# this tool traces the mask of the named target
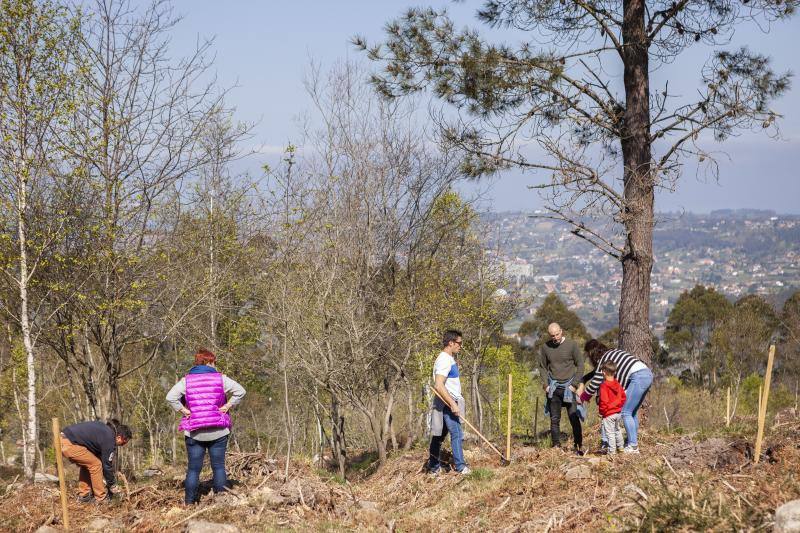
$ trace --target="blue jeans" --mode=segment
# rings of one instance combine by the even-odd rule
[[[188,466],[185,481],[185,502],[189,504],[196,503],[199,498],[198,490],[200,473],[203,466],[206,450],[208,451],[213,475],[213,489],[215,493],[226,491],[227,478],[225,468],[225,455],[229,434],[212,441],[204,441],[196,440],[190,437],[185,437],[185,441],[187,450]]]
[[[441,446],[447,434],[450,433],[451,447],[456,469],[459,473],[467,466],[463,454],[463,433],[460,421],[458,417],[454,416],[449,407],[445,406],[443,410],[443,418],[444,424],[441,436],[432,436],[430,443],[428,469],[432,472],[438,471],[440,467],[440,456]]]
[[[621,414],[627,437],[627,446],[638,446],[638,431],[639,423],[637,413],[644,399],[652,384],[653,378],[652,371],[648,368],[637,371],[630,375],[628,387],[625,389],[626,395],[626,401],[622,409]]]

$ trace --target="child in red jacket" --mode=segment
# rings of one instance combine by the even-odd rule
[[[602,418],[603,430],[608,441],[608,454],[615,454],[617,449],[622,450],[624,446],[621,429],[622,422],[620,413],[626,400],[626,394],[620,383],[615,378],[618,365],[611,361],[607,361],[600,367],[604,377],[604,382],[600,385],[598,398],[599,402],[599,412]]]

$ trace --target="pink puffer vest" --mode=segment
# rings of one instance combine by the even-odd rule
[[[186,385],[185,403],[191,414],[181,420],[179,431],[191,431],[203,428],[231,428],[230,416],[226,413],[221,413],[218,408],[223,406],[227,401],[223,385],[223,375],[219,373],[203,373],[199,374],[189,374],[185,375]]]

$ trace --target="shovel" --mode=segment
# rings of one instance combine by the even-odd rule
[[[510,464],[510,458],[505,457],[505,455],[496,447],[474,426],[465,418],[462,416],[458,417],[491,448],[495,452],[500,456],[502,465],[506,466]],[[435,395],[447,405],[447,403],[438,391],[434,387],[432,389]]]

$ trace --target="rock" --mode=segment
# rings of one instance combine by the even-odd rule
[[[159,469],[155,468],[146,468],[142,473],[142,477],[148,478],[157,476],[161,476],[163,475],[163,471]]]
[[[536,458],[539,454],[539,449],[534,446],[523,446],[517,450],[515,455],[522,457],[531,457]]]
[[[24,487],[24,483],[20,482],[16,482],[10,484],[5,487],[5,494],[18,490]]]
[[[574,480],[592,478],[591,468],[587,465],[583,464],[581,465],[577,465],[572,467],[567,470],[565,476],[567,480]]]
[[[285,500],[287,504],[297,504],[301,502],[300,494],[302,490],[302,499],[305,504],[310,507],[313,507],[315,502],[315,494],[312,488],[307,486],[303,486],[296,480],[293,481],[284,485],[280,488],[279,493]]]
[[[378,527],[385,526],[384,516],[375,502],[361,500],[357,502],[355,516],[359,522],[374,527]]]
[[[111,525],[111,520],[104,518],[96,518],[91,520],[84,529],[84,531],[91,532],[101,532]]]
[[[476,460],[479,456],[477,451],[475,450],[464,450],[464,457],[468,462]]]
[[[273,489],[269,487],[265,487],[253,492],[250,496],[251,502],[261,505],[265,504],[270,507],[278,507],[286,503],[286,499]]]
[[[169,509],[168,509],[164,515],[164,518],[169,519],[173,519],[177,517],[181,514],[182,510],[180,507],[174,506]]]
[[[247,498],[240,497],[230,492],[224,492],[226,493],[215,494],[213,498],[215,504],[219,504],[224,505],[231,507],[239,507],[247,505],[248,501]]]
[[[800,533],[800,499],[785,503],[776,509],[774,520],[774,533]]]
[[[39,472],[36,472],[34,478],[34,483],[44,483],[51,482],[58,483],[59,480],[58,477],[53,475]]]
[[[102,518],[96,518],[92,520],[85,526],[84,530],[88,533],[100,533],[107,532],[112,533],[121,532],[125,529],[122,524],[116,521],[100,517]]]
[[[237,526],[230,524],[215,523],[201,520],[191,520],[187,522],[185,533],[240,533],[240,530]]]
[[[358,510],[362,510],[375,511],[380,512],[380,510],[377,503],[372,501],[363,500],[359,500],[357,503]]]
[[[331,462],[332,460],[331,456],[327,455],[322,455],[321,457],[319,453],[316,453],[312,458],[312,464],[327,464]]]
[[[43,525],[38,528],[35,532],[36,533],[59,533],[59,531],[55,528],[51,526],[47,525]]]

